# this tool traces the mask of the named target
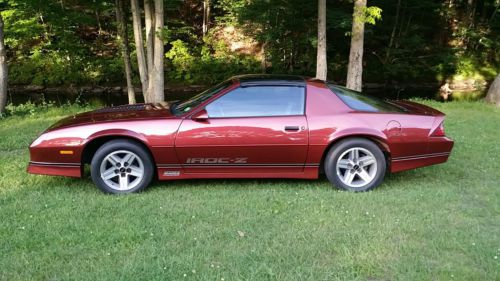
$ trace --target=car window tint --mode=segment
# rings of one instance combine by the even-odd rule
[[[216,94],[232,85],[232,81],[228,80],[221,83],[213,87],[208,89],[201,93],[184,102],[180,103],[173,108],[173,112],[176,116],[190,111],[194,108],[210,98]]]
[[[245,117],[268,116],[302,115],[304,111],[305,92],[303,87],[291,86],[253,86],[251,87],[240,87],[226,94],[210,104],[206,107],[209,117]]]
[[[355,110],[361,111],[380,112],[406,112],[403,108],[395,105],[373,96],[365,94],[332,84],[328,84],[328,87],[347,105],[351,108]]]

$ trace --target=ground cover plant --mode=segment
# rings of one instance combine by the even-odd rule
[[[209,180],[157,182],[144,193],[124,196],[105,195],[94,186],[88,176],[80,179],[28,175],[25,170],[29,158],[27,145],[49,125],[64,116],[91,108],[78,106],[10,108],[12,113],[0,121],[0,280],[418,280],[500,280],[500,109],[478,102],[457,102],[443,103],[422,101],[447,113],[446,131],[455,141],[455,148],[446,164],[390,175],[378,189],[367,193],[338,192],[323,178],[315,181],[295,180]]]

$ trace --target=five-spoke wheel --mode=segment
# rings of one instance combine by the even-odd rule
[[[132,189],[140,183],[144,175],[144,165],[141,159],[133,152],[124,150],[119,150],[111,153],[105,157],[100,166],[100,173],[101,177],[106,184],[114,189],[122,191]]]
[[[97,150],[92,160],[91,167],[91,175],[94,182],[98,186],[104,191],[110,193],[128,193],[140,191],[148,185],[151,181],[153,173],[153,165],[149,155],[141,146],[134,142],[127,140],[114,140],[106,143]]]
[[[332,184],[340,188],[351,191],[367,191],[379,185],[384,178],[386,167],[385,157],[379,147],[374,143],[366,139],[354,138],[350,138],[342,141],[333,146],[328,153],[324,163],[325,173]]]

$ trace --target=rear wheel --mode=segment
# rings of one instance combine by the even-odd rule
[[[374,143],[368,140],[359,138],[352,138],[341,141],[332,147],[326,156],[324,165],[326,176],[333,185],[341,189],[360,192],[370,190],[380,185],[384,178],[386,170],[386,163],[384,155],[380,148]]]
[[[103,191],[107,193],[128,193],[139,192],[149,185],[152,179],[154,172],[154,167],[150,156],[141,146],[132,141],[126,140],[114,140],[106,143],[98,149],[93,158],[91,164],[91,174],[93,182]]]

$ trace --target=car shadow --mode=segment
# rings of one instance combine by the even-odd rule
[[[227,179],[223,178],[211,179],[185,179],[161,181],[154,179],[150,185],[145,191],[152,190],[157,190],[165,188],[172,189],[198,189],[202,190],[219,189],[244,189],[251,190],[274,189],[311,190],[312,189],[330,189],[337,190],[330,183],[324,174],[321,174],[318,179],[282,179],[278,178],[248,179]],[[409,184],[418,184],[425,181],[425,186],[433,186],[433,181],[438,180],[435,175],[435,171],[430,172],[428,169],[434,169],[431,167],[420,169],[400,172],[393,174],[386,174],[384,181],[376,190],[395,190],[407,188]],[[84,192],[101,192],[94,184],[88,172],[81,178],[65,178],[48,176],[44,179],[44,183],[57,189],[57,187]]]
[[[147,189],[152,190],[163,188],[176,189],[188,189],[192,188],[197,189],[245,189],[250,190],[273,189],[277,189],[290,188],[296,190],[305,190],[313,188],[319,188],[323,189],[327,188],[331,188],[330,184],[326,181],[295,179],[225,179],[221,178],[219,179],[188,179],[165,181],[154,180]]]

